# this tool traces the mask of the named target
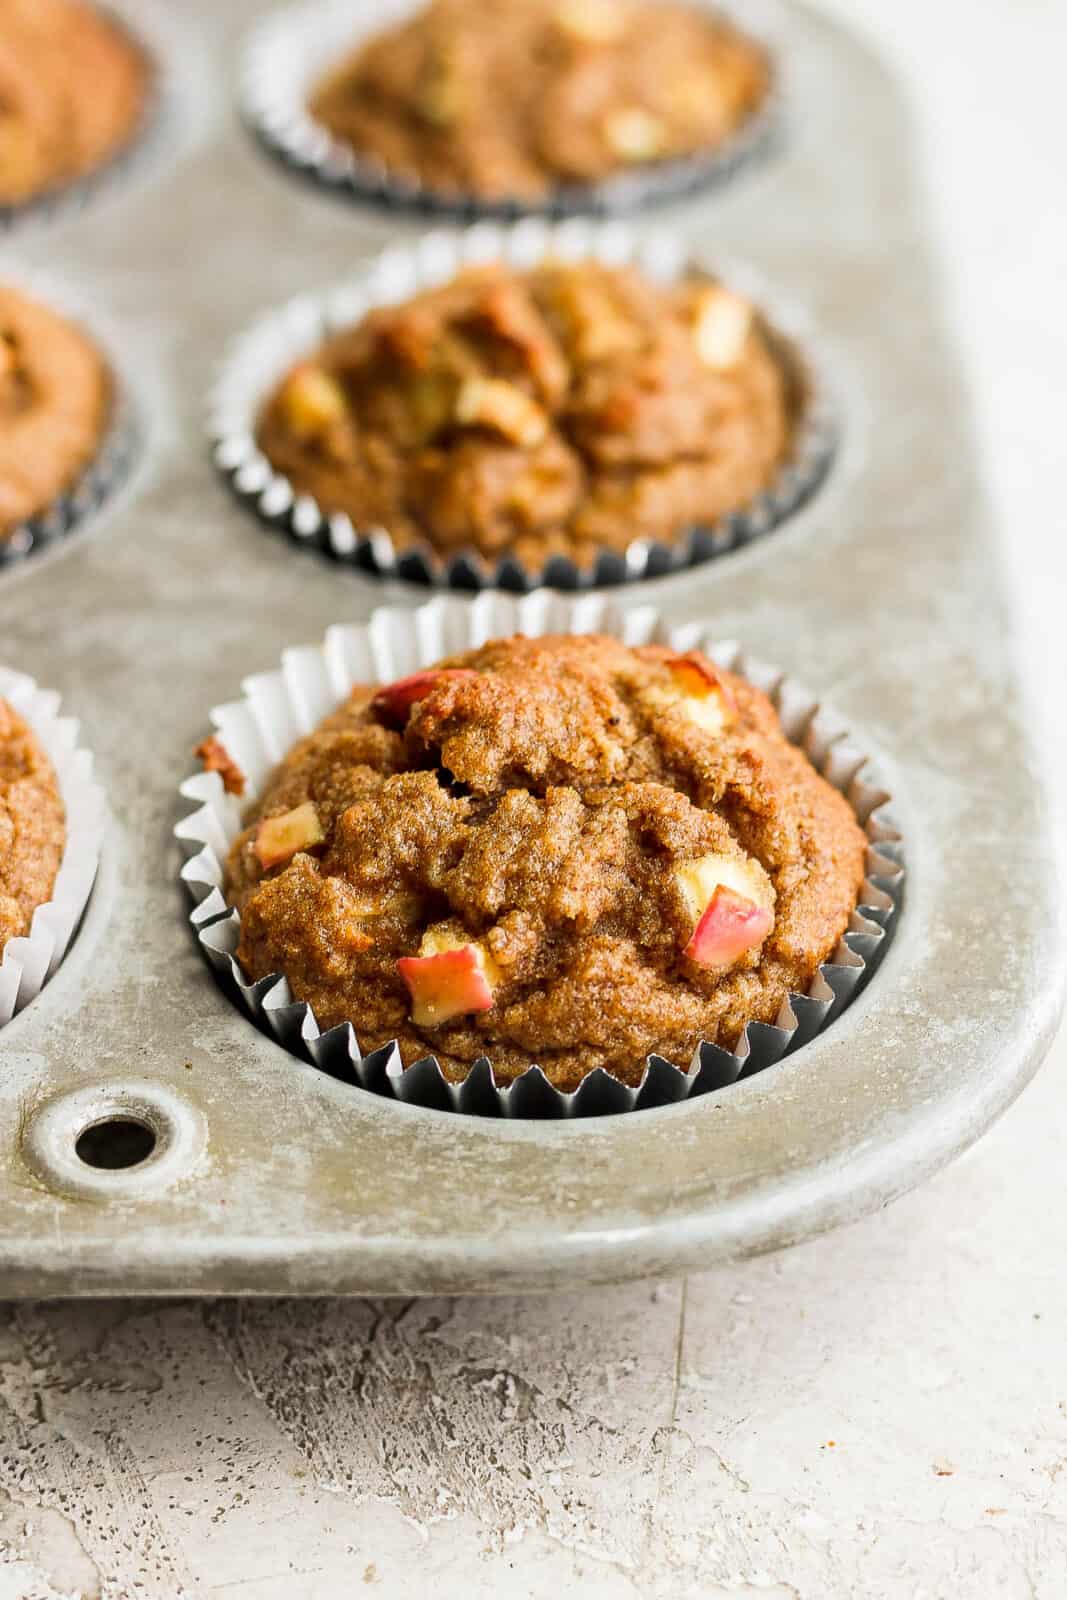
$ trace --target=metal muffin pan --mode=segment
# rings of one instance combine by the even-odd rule
[[[878,62],[838,27],[797,6],[789,11],[786,46],[797,71],[793,141],[777,162],[720,194],[649,219],[758,266],[816,318],[840,373],[848,422],[838,466],[819,496],[779,533],[704,568],[615,592],[623,606],[645,603],[734,639],[823,694],[878,758],[909,845],[908,898],[888,955],[860,997],[828,1031],[776,1067],[700,1100],[624,1116],[544,1123],[455,1117],[350,1092],[253,1029],[218,989],[187,930],[172,829],[181,812],[175,796],[212,705],[232,697],[246,674],[273,667],[282,649],[414,592],[300,556],[259,530],[218,484],[199,425],[219,351],[254,315],[309,285],[343,276],[387,239],[380,215],[339,209],[281,178],[241,136],[228,83],[211,83],[201,147],[157,183],[18,241],[27,268],[76,258],[81,286],[123,331],[156,406],[136,485],[75,536],[0,573],[0,655],[64,696],[110,797],[112,827],[83,929],[51,983],[0,1035],[0,1294],[323,1292],[420,1293],[538,1289],[670,1272],[786,1245],[888,1202],[973,1141],[1020,1091],[1050,1043],[1060,1006],[1064,955],[1039,753],[1034,751],[960,371],[946,331],[901,95]],[[78,1162],[75,1140],[85,1125],[117,1116],[151,1128],[157,1149],[141,1166],[104,1173]],[[259,5],[195,0],[185,13],[211,61],[227,61]]]

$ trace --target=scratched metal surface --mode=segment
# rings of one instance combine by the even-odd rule
[[[116,820],[86,926],[50,989],[0,1037],[0,1290],[6,1295],[193,1292],[443,1292],[553,1287],[667,1272],[787,1244],[885,1203],[972,1141],[1020,1090],[1048,1047],[1059,1003],[1058,931],[1048,870],[1041,774],[1033,761],[958,365],[945,325],[901,97],[877,62],[835,27],[798,8],[788,13],[797,131],[789,153],[727,195],[653,214],[646,227],[678,227],[746,260],[817,317],[838,365],[850,424],[843,458],[829,486],[787,532],[692,575],[627,590],[628,602],[653,601],[679,620],[701,616],[823,691],[883,754],[911,840],[908,906],[889,958],[858,1006],[788,1065],[695,1106],[574,1125],[479,1124],[359,1097],[303,1067],[249,1027],[212,983],[187,934],[170,837],[177,787],[211,704],[232,696],[245,672],[273,665],[285,644],[318,640],[328,622],[363,617],[380,600],[420,598],[408,588],[373,584],[266,537],[214,480],[201,435],[204,396],[223,343],[254,314],[305,286],[338,278],[403,225],[343,208],[283,178],[237,129],[225,82],[211,80],[189,96],[199,134],[170,166],[105,196],[83,217],[11,238],[6,256],[70,281],[118,335],[150,428],[144,463],[123,501],[62,549],[0,578],[0,654],[61,692],[97,756]],[[65,1197],[30,1167],[23,1134],[49,1096],[79,1085],[131,1080],[167,1085],[204,1115],[207,1149],[173,1187],[134,1199]],[[214,63],[229,61],[254,4],[195,1],[182,17]]]

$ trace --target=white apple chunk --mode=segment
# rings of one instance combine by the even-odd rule
[[[282,814],[260,821],[256,831],[254,849],[261,866],[265,870],[289,861],[297,852],[308,850],[324,842],[325,837],[314,804],[308,801]]]
[[[702,967],[732,967],[739,957],[762,943],[774,924],[774,889],[764,869],[755,861],[710,854],[675,868],[674,880],[692,921],[694,929],[683,953]]]

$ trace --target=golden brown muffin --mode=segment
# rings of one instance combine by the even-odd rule
[[[488,200],[512,197],[534,201],[559,186],[592,183],[635,167],[718,148],[763,103],[769,88],[769,63],[759,47],[720,17],[672,0],[495,0],[491,7],[474,0],[436,0],[413,18],[382,33],[362,46],[313,90],[309,110],[340,141],[383,164],[388,171],[439,192],[460,192]]]
[[[622,551],[638,537],[674,542],[694,523],[710,524],[747,505],[773,480],[790,451],[801,397],[762,321],[747,301],[705,277],[662,286],[633,269],[614,269],[589,261],[576,266],[550,262],[526,273],[495,265],[468,269],[447,284],[399,305],[373,310],[353,328],[333,336],[285,377],[265,405],[258,422],[258,444],[273,465],[328,512],[345,511],[358,529],[382,525],[400,549],[425,541],[444,555],[471,546],[489,558],[513,553],[533,571],[557,553],[589,566],[600,549]]]
[[[0,956],[8,940],[28,934],[35,909],[50,900],[65,846],[65,812],[53,766],[31,729],[5,700],[0,699]]]
[[[65,319],[16,290],[0,285],[0,542],[22,522],[48,507],[76,478],[95,456],[110,417],[112,382],[102,356],[81,331]]]
[[[288,753],[254,806],[228,857],[227,894],[242,915],[238,958],[250,980],[281,971],[324,1028],[350,1020],[365,1051],[397,1038],[406,1065],[432,1052],[455,1081],[483,1054],[506,1081],[536,1062],[566,1091],[597,1066],[634,1085],[651,1051],[685,1065],[702,1038],[732,1048],[748,1020],[774,1021],[789,991],[804,991],[845,930],[862,884],[866,840],[850,807],[784,736],[770,701],[746,680],[716,670],[702,655],[587,636],[499,640],[384,688],[363,687]]]
[[[86,175],[109,160],[131,141],[143,119],[150,70],[142,53],[118,26],[81,0],[0,0],[0,206],[20,204]]]

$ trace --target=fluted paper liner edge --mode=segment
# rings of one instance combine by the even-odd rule
[[[60,697],[54,692],[40,689],[30,676],[0,665],[0,694],[29,725],[52,761],[66,813],[66,844],[51,898],[35,910],[28,935],[9,940],[0,952],[0,1028],[38,995],[64,958],[88,902],[97,873],[105,823],[104,791],[93,780],[93,756],[78,744],[78,722],[60,715]]]

